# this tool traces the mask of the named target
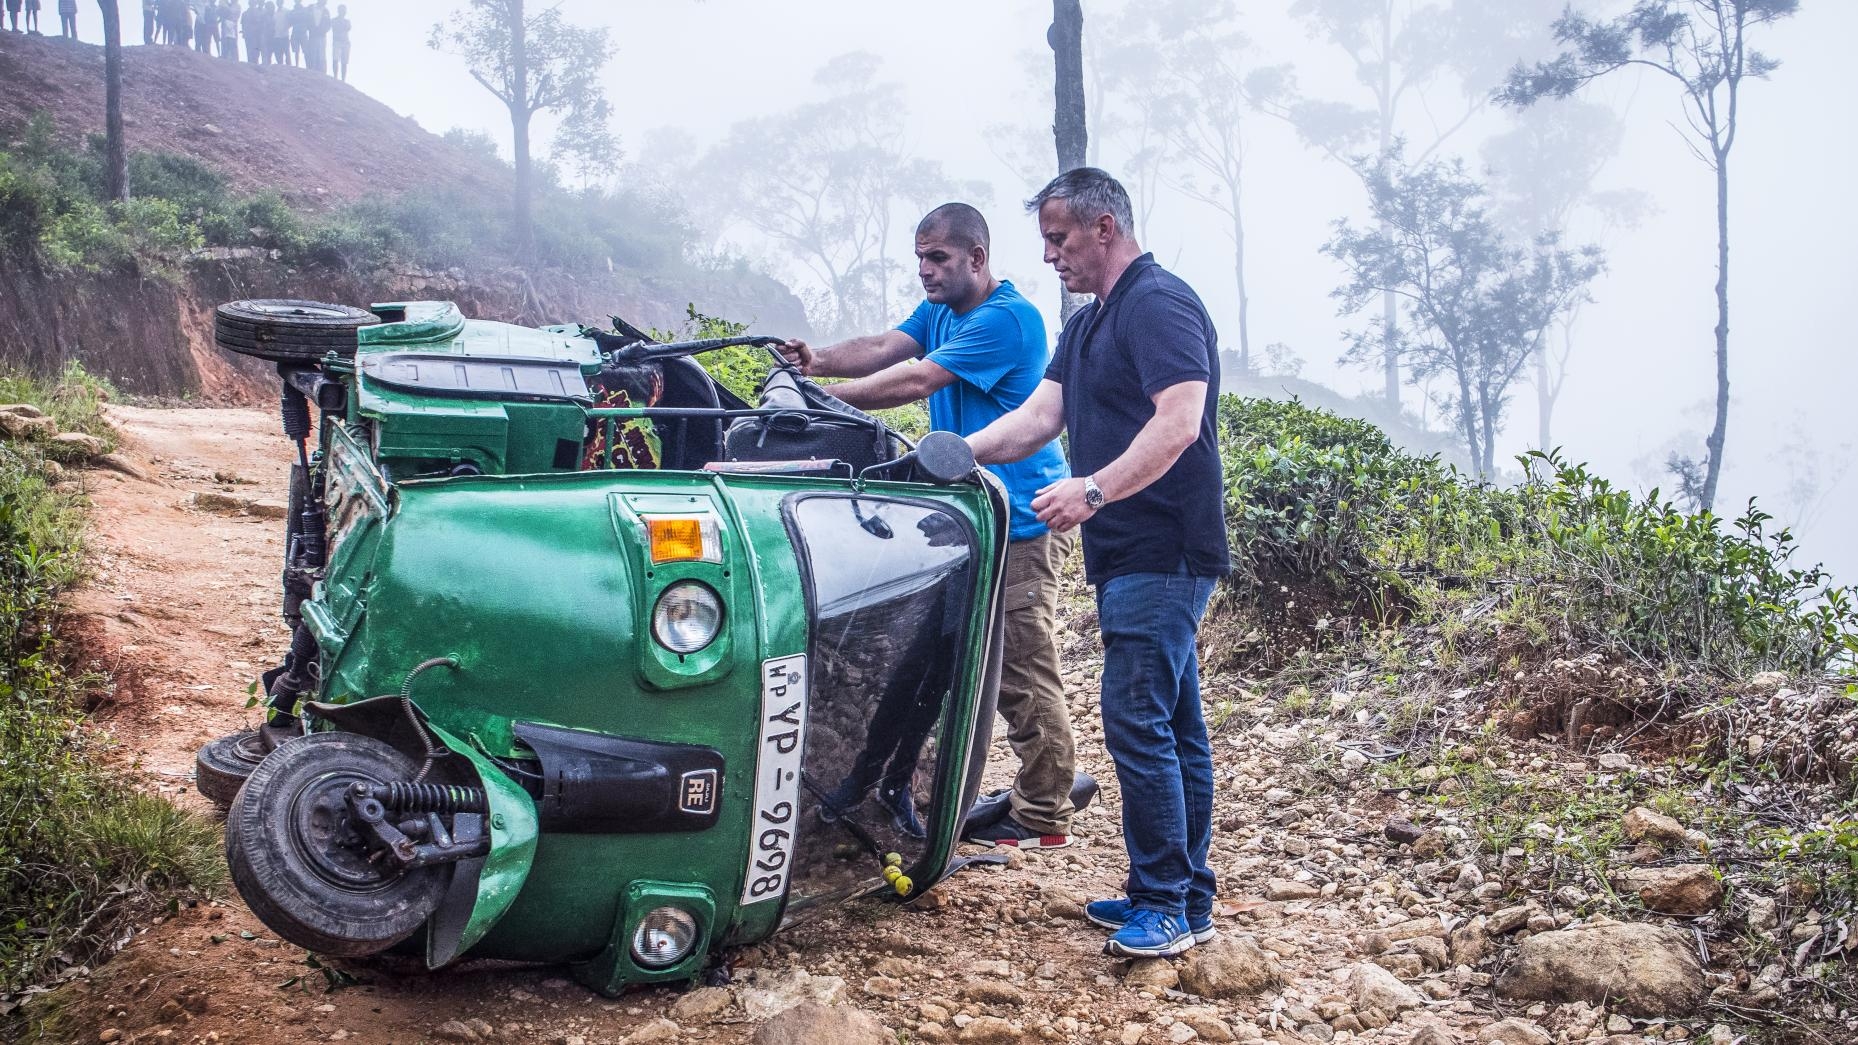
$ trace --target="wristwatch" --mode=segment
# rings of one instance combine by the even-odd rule
[[[1099,510],[1105,505],[1106,499],[1103,492],[1091,476],[1085,476],[1083,480],[1084,493],[1083,498],[1087,507],[1094,511]]]

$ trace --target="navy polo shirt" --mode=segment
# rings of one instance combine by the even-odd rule
[[[1086,577],[1094,586],[1126,573],[1185,571],[1196,576],[1222,576],[1230,571],[1223,506],[1223,483],[1215,429],[1219,380],[1217,333],[1206,309],[1192,288],[1144,254],[1126,269],[1106,298],[1082,307],[1065,327],[1045,377],[1062,385],[1072,474],[1090,476],[1123,454],[1156,411],[1151,396],[1183,381],[1206,381],[1207,391],[1198,437],[1162,477],[1134,495],[1106,505],[1082,526]]]

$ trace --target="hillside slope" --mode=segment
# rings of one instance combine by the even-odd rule
[[[273,189],[297,206],[312,210],[370,195],[390,195],[416,188],[500,196],[510,190],[511,171],[487,156],[441,138],[346,83],[301,68],[251,65],[212,57],[179,47],[125,47],[124,52],[126,141],[131,150],[160,150],[186,155],[216,169],[240,192]],[[0,132],[14,131],[41,110],[50,116],[60,142],[77,146],[104,127],[103,48],[6,32],[0,36]]]
[[[18,229],[0,259],[0,361],[33,373],[52,374],[73,360],[131,393],[219,402],[259,402],[273,395],[268,367],[232,359],[212,346],[211,309],[218,302],[241,297],[305,298],[353,303],[430,298],[455,300],[473,317],[530,324],[604,321],[612,313],[660,330],[682,327],[689,308],[748,324],[756,331],[795,337],[810,334],[803,304],[785,285],[745,265],[698,267],[682,256],[685,232],[677,215],[644,205],[616,220],[605,202],[556,193],[537,202],[558,238],[598,226],[599,234],[549,266],[517,265],[495,217],[507,213],[513,172],[488,152],[444,140],[348,85],[301,69],[251,66],[178,48],[137,46],[124,49],[125,115],[129,152],[180,154],[222,178],[231,205],[265,191],[279,196],[305,230],[321,222],[359,244],[443,215],[446,251],[432,258],[409,246],[357,257],[341,249],[271,250],[271,233],[236,218],[201,250],[160,256],[154,273],[138,260],[76,267],[54,263]],[[29,123],[43,113],[64,156],[81,153],[103,126],[103,48],[0,32],[0,151],[20,149]],[[197,201],[180,206],[181,222],[204,222]],[[398,197],[413,201],[414,218],[392,208]],[[27,212],[44,229],[52,219]]]

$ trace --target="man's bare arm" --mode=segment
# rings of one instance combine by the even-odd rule
[[[1162,477],[1199,435],[1207,388],[1206,381],[1186,381],[1164,388],[1152,398],[1156,411],[1123,453],[1091,477],[1104,494],[1105,503],[1121,500],[1138,492]],[[1060,533],[1080,524],[1096,513],[1084,503],[1084,477],[1074,477],[1044,488],[1031,504],[1039,519]]]
[[[1059,435],[1064,429],[1064,405],[1062,384],[1044,379],[1023,404],[967,438],[980,464],[1006,463],[1024,459],[1037,451]]]
[[[879,334],[855,337],[816,350],[801,340],[789,340],[780,348],[784,356],[801,367],[805,374],[815,377],[864,377],[921,354],[921,346],[911,337],[893,329]]]
[[[935,362],[925,359],[900,362],[870,375],[827,386],[828,392],[850,405],[867,410],[891,408],[919,401],[956,380],[955,375]]]

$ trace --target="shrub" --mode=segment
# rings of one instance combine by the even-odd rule
[[[216,885],[222,873],[214,824],[135,790],[131,781],[107,765],[98,736],[84,725],[76,704],[86,681],[64,668],[55,628],[58,596],[83,572],[82,503],[48,484],[45,463],[30,448],[0,443],[0,912],[0,991],[15,990],[38,977],[57,960],[76,962],[108,934],[125,906],[156,891]],[[70,381],[48,390],[18,378],[0,377],[6,397],[34,402],[77,428],[86,409],[93,420],[100,387],[75,370]]]
[[[1654,492],[1641,498],[1616,488],[1580,466],[1536,452],[1521,459],[1526,478],[1514,488],[1499,488],[1470,479],[1436,461],[1399,452],[1371,425],[1288,402],[1243,399],[1222,396],[1219,417],[1229,534],[1236,569],[1225,590],[1244,604],[1269,603],[1279,583],[1320,586],[1356,607],[1382,608],[1428,585],[1481,586],[1519,608],[1559,613],[1568,633],[1594,646],[1731,675],[1762,670],[1809,672],[1858,658],[1858,597],[1817,568],[1794,567],[1792,534],[1767,530],[1771,518],[1754,507],[1727,525],[1711,513],[1684,513]]]

